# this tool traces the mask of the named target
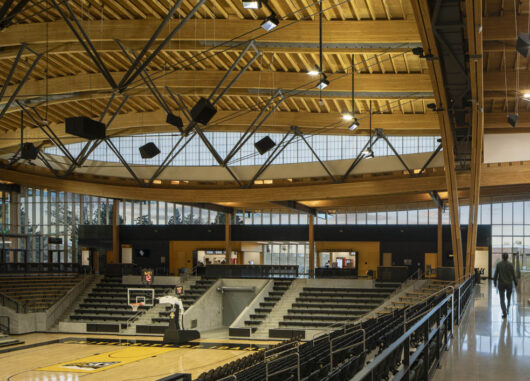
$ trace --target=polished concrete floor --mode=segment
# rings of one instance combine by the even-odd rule
[[[511,306],[507,319],[502,319],[502,315],[498,291],[489,280],[475,287],[473,305],[468,308],[460,325],[455,329],[454,338],[448,352],[446,352],[441,362],[441,369],[435,372],[434,381],[451,380],[460,380],[465,381],[478,380],[482,381],[495,380],[530,380],[530,307],[529,303],[530,293],[530,274],[524,274],[518,289],[512,296]]]

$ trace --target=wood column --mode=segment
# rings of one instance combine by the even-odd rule
[[[443,210],[440,206],[438,209],[438,215],[437,236],[437,267],[439,268],[443,266],[443,233],[442,214]]]
[[[472,131],[471,154],[471,173],[469,217],[466,251],[466,256],[465,273],[470,274],[474,271],[474,267],[478,218],[478,213],[480,193],[480,184],[484,131],[484,114],[483,110],[484,104],[483,56],[483,39],[482,34],[479,30],[479,26],[483,25],[482,8],[482,1],[466,0],[466,18],[467,24],[469,53],[472,58],[469,63],[470,71],[471,89],[473,102],[472,109]],[[516,65],[519,65],[519,55],[516,53]]]
[[[431,79],[439,123],[442,146],[442,151],[444,159],[444,166],[448,196],[448,204],[451,226],[452,249],[454,258],[455,278],[459,283],[464,273],[462,255],[462,243],[459,216],[459,205],[454,151],[455,141],[451,119],[448,111],[450,107],[444,83],[445,80],[440,60],[435,59],[426,61]],[[430,17],[432,13],[427,0],[411,1],[423,47],[427,53],[440,58],[440,56]]]
[[[231,238],[231,224],[232,214],[227,213],[226,215],[225,213],[225,258],[226,264],[230,264],[230,260],[232,251]]]
[[[120,249],[119,226],[119,202],[118,198],[113,200],[112,215],[112,225],[113,241],[111,263],[120,263]]]
[[[314,276],[315,264],[315,251],[314,230],[314,216],[310,215],[309,216],[309,275],[310,277]]]

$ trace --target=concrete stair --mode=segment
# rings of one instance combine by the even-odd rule
[[[260,339],[269,339],[269,329],[277,328],[279,327],[279,323],[288,312],[288,310],[292,305],[306,284],[306,279],[295,279],[290,286],[285,292],[281,298],[272,309],[265,320],[263,320],[256,331],[252,335],[253,338]]]
[[[103,275],[96,275],[92,281],[86,288],[77,298],[75,302],[64,312],[53,327],[48,330],[52,332],[57,332],[60,321],[70,321],[69,316],[75,311],[88,295],[96,286],[103,278]]]

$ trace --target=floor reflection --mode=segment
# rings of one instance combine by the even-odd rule
[[[514,290],[508,317],[503,320],[498,291],[490,281],[485,281],[481,284],[476,286],[472,308],[468,308],[460,325],[455,328],[454,339],[449,350],[442,359],[442,369],[435,374],[434,380],[454,380],[466,378],[466,380],[530,380],[530,308],[528,301],[530,286],[530,277],[526,277],[520,283],[518,290]]]

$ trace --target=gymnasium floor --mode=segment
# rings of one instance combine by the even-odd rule
[[[191,373],[193,378],[206,371],[277,343],[277,341],[260,341],[223,339],[218,337],[195,340],[188,345],[176,346],[165,346],[161,343],[162,337],[123,337],[104,335],[87,335],[34,333],[16,337],[26,342],[19,346],[19,350],[0,354],[0,380],[19,381],[47,381],[106,380],[110,381],[155,380],[176,373]],[[45,344],[29,348],[22,348],[30,344]]]

